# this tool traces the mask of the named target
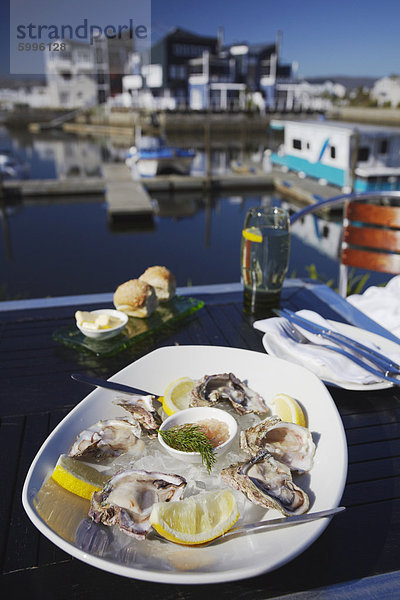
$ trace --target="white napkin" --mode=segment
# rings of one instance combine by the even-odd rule
[[[362,295],[352,295],[346,298],[351,304],[397,336],[400,337],[400,275],[397,275],[388,282],[385,287],[370,286]]]
[[[356,384],[369,384],[380,380],[376,376],[363,369],[349,359],[335,352],[308,344],[300,344],[287,337],[279,325],[283,319],[278,317],[255,321],[253,327],[267,334],[267,343],[272,353],[276,356],[304,366],[316,374],[321,379],[339,384],[351,383]],[[307,310],[300,310],[296,314],[334,331],[334,327],[317,313]],[[333,344],[302,329],[302,333],[309,339],[320,344]],[[396,356],[390,355],[393,360],[400,361],[400,351]],[[369,345],[364,340],[364,345]],[[386,355],[386,352],[381,352]]]

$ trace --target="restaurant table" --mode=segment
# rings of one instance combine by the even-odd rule
[[[0,407],[1,481],[1,519],[0,524],[2,587],[9,597],[80,599],[105,598],[197,599],[209,594],[221,598],[252,600],[274,598],[400,598],[400,557],[399,544],[400,522],[400,387],[376,391],[351,391],[332,386],[328,388],[343,421],[348,445],[348,476],[341,503],[347,509],[332,520],[319,538],[299,556],[276,570],[248,579],[210,585],[183,585],[154,583],[123,577],[98,569],[70,556],[53,544],[36,529],[25,514],[21,501],[21,491],[28,469],[38,450],[49,434],[65,415],[89,393],[87,386],[73,381],[69,375],[75,371],[107,378],[148,352],[164,346],[197,344],[241,348],[264,352],[261,332],[252,327],[253,319],[243,313],[240,285],[185,288],[179,292],[204,300],[204,308],[112,357],[100,357],[63,346],[52,339],[52,333],[61,325],[73,323],[75,310],[111,305],[112,294],[0,303],[1,401]],[[296,310],[307,308],[317,310],[323,317],[374,329],[391,337],[326,286],[312,281],[288,280],[283,289],[281,305]]]

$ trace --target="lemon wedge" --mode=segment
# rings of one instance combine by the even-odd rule
[[[159,398],[162,403],[165,413],[169,416],[179,411],[189,407],[190,399],[190,393],[196,382],[192,379],[188,377],[182,377],[175,380],[169,384],[165,391],[164,396]]]
[[[260,229],[256,227],[251,227],[242,230],[242,234],[245,239],[255,242],[259,242],[260,243],[263,241],[262,234]]]
[[[288,395],[283,393],[279,393],[274,397],[272,401],[274,408],[274,414],[278,416],[281,420],[285,422],[289,422],[300,425],[306,428],[306,419],[303,411],[299,403],[295,399]]]
[[[66,455],[62,454],[59,458],[51,476],[52,479],[65,489],[85,499],[90,499],[93,493],[101,489],[110,477],[103,474],[96,469]]]
[[[154,529],[163,537],[173,542],[184,545],[199,545],[210,541],[220,536],[232,527],[239,517],[239,513],[235,497],[231,490],[226,489],[201,493],[179,501],[155,503],[152,508],[150,522]]]

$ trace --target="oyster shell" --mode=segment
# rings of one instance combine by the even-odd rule
[[[269,410],[262,396],[253,390],[231,373],[222,373],[224,374],[206,375],[194,386],[191,392],[191,401],[190,406],[213,406],[216,402],[224,400],[229,400],[236,411],[240,414],[246,414],[251,412],[258,413],[267,413]]]
[[[309,507],[309,499],[306,493],[293,482],[290,469],[267,452],[262,452],[246,462],[242,462],[231,465],[221,471],[221,478],[233,488],[242,492],[252,502],[264,507],[277,509],[287,516],[305,513]]]
[[[257,424],[241,432],[240,437],[240,446],[252,456],[256,455],[261,451],[268,451],[274,458],[287,465],[291,470],[300,472],[300,473],[308,471],[312,468],[315,451],[315,445],[312,438],[311,432],[306,428],[296,424],[284,422],[277,417],[272,417],[264,420]]]
[[[157,432],[162,420],[159,414],[157,413],[153,403],[155,396],[151,395],[142,396],[131,395],[128,397],[117,397],[113,402],[127,410],[140,425],[144,433],[153,438],[157,436]]]
[[[141,432],[140,425],[132,419],[126,418],[115,418],[117,419],[102,420],[82,431],[77,437],[69,452],[69,456],[75,458],[86,457],[90,457],[98,459],[104,459],[110,457],[115,457],[126,452],[131,451],[138,453],[142,451],[144,447],[144,442],[139,439]]]
[[[149,520],[153,503],[180,499],[186,486],[186,480],[178,475],[168,474],[131,469],[120,471],[109,480],[102,490],[93,493],[91,500],[88,516],[96,522],[111,526],[117,524],[125,533],[138,539],[144,539],[151,526]]]

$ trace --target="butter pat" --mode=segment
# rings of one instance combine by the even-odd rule
[[[91,312],[85,311],[77,311],[75,314],[75,318],[78,326],[88,330],[95,331],[114,328],[121,324],[122,320],[112,316],[104,313],[100,314],[96,314]]]

